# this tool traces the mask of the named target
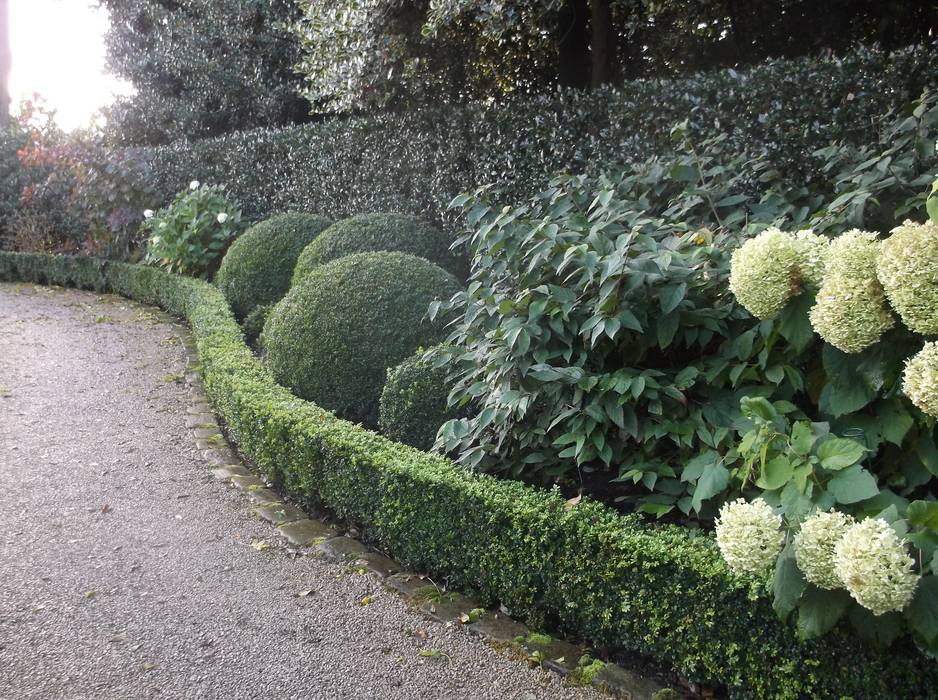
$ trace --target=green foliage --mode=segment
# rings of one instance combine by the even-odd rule
[[[240,448],[270,477],[300,502],[324,504],[367,528],[370,534],[404,565],[444,577],[452,587],[468,587],[501,602],[536,628],[548,619],[598,644],[652,655],[695,681],[723,683],[733,698],[770,697],[791,700],[804,697],[932,697],[938,680],[938,668],[920,657],[909,640],[899,640],[887,654],[869,647],[840,625],[821,640],[799,641],[793,627],[777,624],[769,597],[729,574],[709,536],[673,526],[647,527],[636,516],[623,517],[587,499],[568,510],[561,494],[469,472],[446,460],[393,442],[344,421],[281,388],[243,342],[240,331],[222,294],[211,285],[151,268],[97,260],[0,252],[0,280],[70,285],[122,294],[186,318],[193,329],[209,396]],[[934,638],[935,578],[929,577],[912,605],[923,612],[922,634]]]
[[[118,100],[109,113],[109,130],[121,143],[142,144],[212,136],[231,131],[304,121],[311,106],[296,94],[301,82],[292,69],[299,56],[299,47],[284,26],[300,16],[291,0],[188,0],[184,3],[161,0],[102,0],[111,20],[105,39],[110,70],[133,84],[136,94]]]
[[[466,278],[468,263],[466,257],[450,250],[453,240],[437,228],[414,216],[392,213],[373,213],[358,215],[336,222],[305,248],[297,261],[293,278],[293,285],[299,284],[315,267],[353,253],[384,251],[395,251],[418,256],[436,264],[462,279]]]
[[[296,213],[283,213],[270,218],[253,226],[235,240],[226,252],[214,281],[224,294],[237,318],[243,319],[251,315],[256,307],[262,305],[272,305],[279,301],[290,288],[294,268],[303,249],[332,224],[331,220],[314,214]]]
[[[19,204],[25,177],[18,153],[27,144],[27,135],[18,122],[12,120],[6,129],[0,130],[0,249],[10,246],[11,220]]]
[[[492,182],[509,202],[523,201],[543,187],[544,180],[555,172],[605,172],[630,159],[641,160],[673,151],[671,127],[687,119],[687,130],[695,144],[720,135],[727,155],[765,158],[765,170],[744,169],[754,191],[761,190],[760,177],[804,188],[813,195],[834,186],[853,193],[844,207],[857,212],[861,201],[872,211],[874,204],[861,183],[837,181],[842,171],[860,146],[883,151],[876,143],[884,124],[879,119],[890,109],[899,109],[920,95],[924,86],[938,84],[938,62],[931,47],[918,47],[891,53],[861,48],[839,59],[770,61],[746,71],[720,71],[672,80],[636,80],[619,90],[565,91],[542,97],[520,97],[493,104],[482,103],[458,107],[429,107],[406,113],[385,112],[335,119],[279,130],[264,129],[148,150],[160,192],[167,200],[193,178],[226,184],[250,218],[264,218],[277,211],[316,211],[335,219],[369,211],[395,211],[427,217],[438,225],[450,220],[445,207],[460,191]],[[814,151],[837,142],[845,154],[829,171],[822,171],[830,159]],[[821,202],[799,201],[790,218],[796,222],[802,206],[813,212]],[[886,176],[889,169],[881,157],[867,177]]]
[[[309,399],[347,419],[372,427],[378,423],[378,403],[388,368],[395,366],[420,346],[437,342],[443,333],[439,325],[426,320],[427,308],[433,301],[449,297],[460,288],[456,280],[442,269],[423,259],[397,252],[371,252],[346,256],[314,269],[272,310],[264,328],[264,345],[268,365],[279,383],[290,388],[299,396]]]
[[[854,5],[828,1],[819,8],[796,0],[777,0],[771,3],[737,3],[726,0],[703,0],[691,3],[669,0],[647,3],[600,0],[576,2],[568,0],[426,0],[408,3],[386,0],[321,2],[297,0],[304,17],[292,27],[304,51],[298,70],[305,76],[304,95],[321,110],[338,112],[459,99],[496,99],[518,94],[547,93],[557,86],[584,88],[622,84],[624,78],[645,75],[657,78],[697,72],[717,66],[741,66],[778,56],[812,55],[820,46],[841,52],[859,42],[874,43],[892,48],[930,39],[936,13],[911,0],[897,0],[888,7],[877,4]]]
[[[425,451],[432,449],[439,427],[458,414],[446,408],[449,389],[447,382],[447,368],[435,362],[434,349],[425,350],[421,348],[397,366],[388,370],[387,377],[379,402],[379,427],[382,434],[392,439]]]
[[[198,276],[208,276],[213,272],[230,242],[241,230],[241,210],[228,197],[224,187],[203,185],[194,180],[188,189],[180,192],[169,206],[148,217],[144,224],[144,230],[148,233],[146,262],[158,265],[173,272]]]
[[[731,447],[740,398],[748,393],[768,392],[780,379],[774,362],[750,363],[771,346],[757,334],[749,317],[728,292],[728,250],[735,243],[727,233],[714,234],[700,226],[716,213],[727,226],[742,225],[747,217],[734,169],[690,157],[651,162],[614,178],[560,178],[528,204],[501,208],[490,202],[484,192],[456,198],[472,228],[466,238],[475,262],[469,288],[442,307],[456,310],[462,318],[449,338],[455,380],[452,398],[462,404],[475,400],[479,414],[446,424],[440,434],[440,447],[459,452],[462,463],[551,481],[580,465],[594,469],[618,469],[618,478],[642,484],[658,493],[641,503],[640,509],[661,515],[678,505],[686,512],[703,510],[703,502],[724,492],[727,473],[720,463],[691,462],[682,474],[679,466],[706,447],[724,452]],[[661,181],[662,172],[686,172],[686,180],[666,183],[682,194],[649,199],[646,188]],[[778,212],[763,208],[762,213],[770,222]]]
[[[274,307],[274,304],[264,304],[255,306],[251,312],[246,315],[242,322],[242,327],[246,341],[249,345],[253,345],[259,340],[268,316]]]
[[[888,332],[878,344],[853,358],[818,342],[807,319],[814,293],[796,284],[797,294],[773,320],[755,321],[728,293],[728,254],[738,240],[774,224],[838,232],[838,217],[857,213],[828,203],[843,199],[847,186],[813,192],[778,179],[772,162],[738,157],[724,136],[695,144],[683,124],[674,132],[677,154],[635,163],[614,176],[561,178],[527,204],[502,208],[484,190],[455,199],[470,229],[465,238],[475,263],[468,289],[447,306],[463,316],[451,336],[455,402],[477,402],[479,414],[446,424],[440,434],[439,447],[456,452],[463,463],[545,481],[573,481],[574,473],[618,470],[608,476],[633,488],[622,497],[637,501],[638,509],[661,516],[674,510],[709,518],[723,500],[749,483],[730,478],[738,459],[735,428],[746,418],[739,411],[742,397],[764,397],[792,408],[794,419],[830,423],[834,432],[861,429],[867,436],[872,472],[903,498],[929,493],[916,441],[933,441],[933,426],[907,403],[896,398],[904,361],[921,345],[902,327]],[[879,147],[891,153],[900,177],[883,168],[862,181],[898,206],[899,212],[876,211],[877,219],[893,222],[922,199],[906,192],[905,174],[937,165],[933,153],[914,165],[909,154],[920,140],[935,140],[938,101],[928,94],[884,127]],[[837,158],[838,169],[866,172],[872,147],[856,157]],[[760,189],[753,191],[751,173],[759,173]]]

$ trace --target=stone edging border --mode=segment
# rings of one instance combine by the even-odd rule
[[[313,556],[359,568],[380,578],[387,589],[394,590],[430,619],[446,624],[458,624],[498,648],[516,650],[529,660],[565,677],[573,676],[579,685],[590,684],[615,698],[626,700],[670,700],[684,697],[679,692],[613,663],[603,662],[593,665],[581,665],[580,660],[588,657],[586,648],[530,630],[527,626],[498,611],[485,610],[475,601],[459,593],[433,594],[439,589],[424,576],[406,571],[396,562],[327,522],[310,516],[304,511],[290,504],[245,466],[235,449],[229,444],[202,386],[197,348],[189,330],[170,318],[179,330],[186,357],[185,382],[189,392],[186,424],[202,457],[217,480],[237,488],[252,505],[253,512],[269,524],[293,547],[308,548]]]

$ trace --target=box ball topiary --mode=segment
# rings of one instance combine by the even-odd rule
[[[435,300],[450,298],[460,287],[453,276],[433,263],[412,255],[396,252],[373,252],[350,255],[314,268],[273,309],[264,327],[263,335],[267,364],[277,380],[300,397],[313,401],[343,417],[370,427],[377,427],[379,399],[388,368],[398,364],[418,347],[438,342],[444,334],[443,323],[430,322],[427,317],[428,306]]]
[[[427,451],[433,447],[439,427],[446,421],[464,415],[464,410],[448,409],[447,402],[450,386],[447,380],[448,370],[446,366],[435,367],[433,349],[419,348],[415,353],[393,368],[388,370],[387,378],[379,402],[379,431],[390,439]]]
[[[257,306],[277,303],[289,289],[293,272],[298,257],[305,247],[333,223],[330,219],[315,214],[301,213],[283,213],[272,217],[253,226],[233,242],[223,260],[214,281],[225,296],[238,320],[246,319]]]
[[[434,226],[414,216],[396,213],[371,213],[358,215],[336,222],[304,249],[298,259],[293,276],[293,285],[297,284],[313,269],[320,265],[354,253],[378,251],[394,251],[416,255],[436,264],[462,280],[468,276],[468,258],[450,250],[452,239]]]

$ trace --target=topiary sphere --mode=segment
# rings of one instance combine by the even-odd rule
[[[892,231],[892,235],[882,243],[880,255],[877,262],[877,273],[889,301],[908,328],[918,333],[929,335],[938,334],[938,227],[930,220],[923,225],[907,221]]]
[[[452,240],[440,230],[416,217],[394,213],[374,213],[357,215],[337,222],[303,250],[297,261],[293,275],[293,285],[297,284],[313,269],[325,263],[354,253],[382,251],[394,251],[411,254],[424,258],[450,272],[460,279],[467,278],[468,266],[465,258],[449,250]]]
[[[309,243],[332,224],[331,220],[318,215],[301,213],[285,213],[273,217],[257,224],[236,239],[227,252],[215,278],[215,283],[224,294],[237,318],[244,319],[258,306],[277,303],[289,289],[294,267],[300,254]]]
[[[379,402],[379,427],[382,433],[389,438],[426,451],[431,449],[435,441],[438,429],[447,421],[460,416],[463,412],[447,409],[447,400],[451,385],[447,381],[448,367],[434,367],[433,349],[427,350],[422,348],[389,371]]]
[[[431,301],[450,298],[460,287],[456,279],[438,266],[416,256],[395,252],[376,252],[350,255],[315,268],[278,303],[269,316],[263,332],[267,363],[278,382],[290,388],[298,395],[333,411],[340,416],[373,428],[377,426],[379,399],[388,368],[397,365],[417,348],[438,342],[444,334],[443,323],[431,323],[426,317]]]

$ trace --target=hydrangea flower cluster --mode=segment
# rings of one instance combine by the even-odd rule
[[[827,342],[847,353],[859,352],[880,340],[881,335],[894,326],[895,321],[888,309],[884,293],[877,276],[877,262],[880,246],[875,234],[854,229],[829,243],[824,281],[818,293],[816,305],[810,311],[810,320],[813,328]]]
[[[716,541],[722,555],[730,569],[736,573],[743,574],[757,573],[769,569],[774,563],[783,546],[785,537],[781,529],[782,520],[764,500],[760,498],[748,503],[741,498],[729,503],[724,504],[716,521]]]
[[[791,235],[773,227],[765,230],[736,249],[732,255],[729,285],[738,302],[757,318],[770,319],[778,315],[791,297],[799,291],[798,272],[799,254]]]
[[[914,594],[919,578],[913,571],[914,560],[908,553],[906,544],[885,520],[871,518],[852,525],[834,547],[834,564],[836,573],[850,594],[858,603],[878,616],[891,611],[900,611],[908,605]]]
[[[906,221],[892,231],[892,235],[884,241],[877,266],[878,277],[891,304],[906,325],[915,332],[927,335],[938,334],[938,226],[930,220],[923,224]]]
[[[799,268],[803,283],[816,290],[822,285],[825,273],[830,240],[826,237],[815,234],[812,230],[807,229],[796,232],[794,240],[794,244],[799,256]]]
[[[928,415],[938,417],[938,342],[929,342],[915,355],[907,361],[904,374],[903,391],[914,405]]]
[[[834,566],[834,547],[854,523],[853,517],[837,511],[816,513],[804,521],[793,542],[796,562],[807,581],[823,589],[834,589],[843,588],[843,583]]]

